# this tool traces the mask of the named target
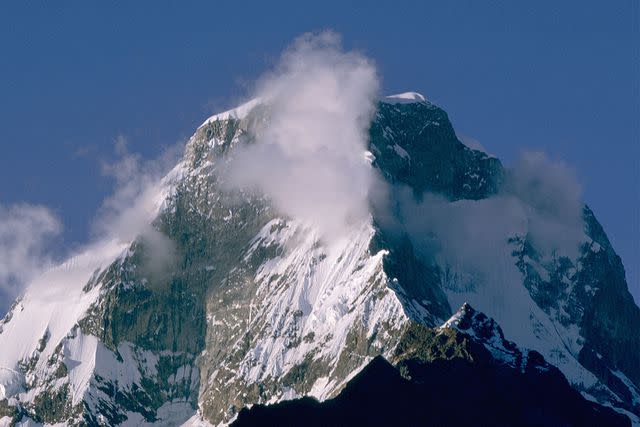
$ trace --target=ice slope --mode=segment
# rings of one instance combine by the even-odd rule
[[[0,390],[0,399],[13,396],[24,391],[25,384],[33,381],[48,370],[47,363],[58,345],[62,342],[89,307],[98,297],[100,290],[99,285],[87,293],[83,289],[92,276],[96,274],[126,252],[127,245],[112,240],[91,247],[59,266],[45,273],[31,283],[23,297],[18,300],[0,326],[0,371],[2,375]],[[25,378],[18,365],[35,357],[37,361],[29,376]],[[81,387],[81,379],[76,385]]]

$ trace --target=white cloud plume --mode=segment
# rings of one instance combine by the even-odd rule
[[[301,37],[284,53],[278,67],[260,80],[255,94],[266,107],[266,125],[251,130],[256,134],[256,143],[237,148],[225,174],[229,187],[255,190],[269,197],[282,212],[317,227],[325,237],[340,234],[351,224],[357,223],[368,216],[368,191],[377,176],[364,156],[367,145],[367,131],[375,108],[379,85],[375,67],[371,61],[357,52],[344,52],[337,34],[330,32],[324,32],[317,35],[308,34]]]
[[[14,204],[16,205],[4,206],[0,205],[0,313],[4,313],[13,299],[17,297],[26,283],[50,265],[52,260],[49,250],[52,241],[62,230],[62,224],[53,212],[44,206],[28,204]]]
[[[401,202],[404,225],[418,252],[429,259],[435,258],[441,265],[471,274],[478,278],[484,278],[487,269],[494,269],[503,256],[500,248],[504,247],[507,239],[515,231],[526,230],[526,212],[516,198],[508,197],[495,197],[478,201],[464,200],[451,202],[437,195],[427,194],[420,203],[416,203],[411,193],[405,191]]]
[[[126,137],[120,136],[115,141],[115,158],[112,162],[102,161],[102,174],[115,180],[113,193],[105,199],[93,222],[93,235],[82,248],[76,248],[79,252],[114,239],[120,243],[128,243],[138,238],[146,249],[142,267],[142,273],[151,276],[164,272],[175,260],[175,247],[173,241],[151,225],[161,201],[161,179],[176,161],[183,148],[182,144],[166,147],[157,159],[145,160],[138,154],[129,151]],[[53,256],[51,242],[62,230],[61,223],[51,210],[43,206],[26,204],[18,204],[10,206],[0,206],[0,315],[4,314],[11,303],[34,278],[64,258],[71,257],[70,253]]]
[[[541,152],[524,152],[512,170],[503,192],[507,194],[513,194],[529,207],[529,232],[534,244],[548,251],[556,250],[560,253],[575,256],[584,233],[584,228],[582,216],[582,190],[575,173],[566,163],[549,159],[547,155]]]
[[[539,252],[544,256],[558,255],[574,258],[578,255],[579,246],[584,236],[584,226],[582,216],[581,189],[573,171],[561,162],[554,162],[543,153],[523,153],[513,169],[508,172],[506,182],[498,195],[482,200],[463,200],[452,202],[434,194],[426,194],[419,203],[408,189],[399,190],[396,194],[399,201],[401,219],[418,252],[428,259],[434,259],[442,266],[458,273],[463,272],[471,277],[470,281],[484,283],[516,274],[515,265],[509,261],[511,251],[507,245],[507,239],[516,235],[528,237]]]

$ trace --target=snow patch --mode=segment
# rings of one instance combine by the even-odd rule
[[[392,104],[403,104],[414,103],[427,102],[427,100],[422,94],[415,92],[406,92],[392,95],[384,97],[381,102]]]
[[[258,98],[254,98],[243,104],[235,108],[216,114],[211,116],[202,123],[199,127],[200,128],[212,122],[233,119],[241,120],[247,116],[251,110],[261,103],[261,100]]]

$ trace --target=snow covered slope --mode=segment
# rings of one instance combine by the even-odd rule
[[[370,217],[342,238],[326,243],[309,226],[280,214],[264,197],[225,190],[220,169],[235,146],[252,141],[251,127],[262,118],[261,104],[256,100],[228,112],[208,118],[189,141],[183,159],[158,188],[158,209],[151,225],[175,244],[175,260],[160,273],[148,272],[143,263],[154,251],[143,236],[126,244],[107,244],[93,249],[37,280],[3,321],[0,332],[0,416],[6,422],[31,419],[41,423],[136,425],[147,423],[228,423],[244,406],[310,395],[323,399],[335,396],[354,375],[376,356],[393,354],[409,321],[432,327],[442,324],[465,301],[496,319],[514,342],[537,351],[564,373],[575,388],[585,396],[626,412],[638,412],[640,312],[626,289],[623,267],[590,210],[584,208],[584,241],[577,256],[551,256],[529,239],[526,217],[494,232],[483,230],[495,244],[493,252],[502,267],[481,278],[475,272],[420,250],[399,216],[391,221],[379,207],[372,206]],[[412,198],[437,193],[445,207],[469,212],[489,209],[500,199],[507,173],[499,160],[465,146],[457,139],[445,112],[418,94],[404,94],[383,99],[370,129],[369,160],[393,189],[408,188]]]

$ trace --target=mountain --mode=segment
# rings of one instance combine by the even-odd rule
[[[395,367],[381,356],[375,358],[353,378],[335,398],[321,402],[309,397],[283,402],[268,406],[256,405],[242,410],[232,426],[300,426],[300,420],[311,426],[342,425],[386,426],[391,425],[485,425],[489,426],[510,425],[630,425],[629,419],[613,410],[586,400],[572,388],[558,369],[548,364],[540,354],[534,351],[521,350],[518,346],[504,338],[502,331],[495,321],[465,304],[458,312],[441,327],[433,329],[414,323],[408,325],[392,358]]]
[[[544,379],[499,374],[500,381],[558,387],[564,399],[584,414],[596,412],[609,416],[610,412],[582,402],[564,387],[563,377],[585,399],[614,409],[638,424],[640,412],[640,311],[627,290],[623,265],[589,207],[582,207],[581,245],[577,254],[550,253],[535,237],[533,225],[547,222],[546,216],[534,222],[521,218],[498,230],[478,227],[493,244],[489,251],[499,268],[482,276],[419,246],[402,213],[402,196],[415,203],[437,194],[439,206],[471,216],[500,202],[514,171],[504,168],[499,160],[460,143],[445,112],[416,93],[382,99],[370,128],[368,159],[392,191],[388,210],[373,203],[370,217],[340,238],[325,242],[315,229],[282,214],[263,196],[225,190],[220,171],[238,145],[253,143],[251,129],[264,118],[265,108],[257,100],[206,120],[189,140],[182,160],[158,183],[152,218],[153,233],[143,232],[133,242],[101,242],[33,281],[0,324],[0,424],[27,421],[76,425],[214,424],[231,422],[246,405],[275,403],[307,396],[324,401],[350,389],[359,371],[382,370],[392,377],[399,368],[401,389],[408,387],[398,356],[409,330],[424,330],[425,341],[443,335],[433,331],[465,302],[494,319],[517,345],[530,350],[539,366],[555,366]],[[156,233],[172,242],[175,257],[160,268],[148,268],[156,255]],[[462,372],[480,372],[463,360],[451,362],[446,359],[418,368],[465,366]],[[569,233],[569,225],[554,223],[556,234]]]

